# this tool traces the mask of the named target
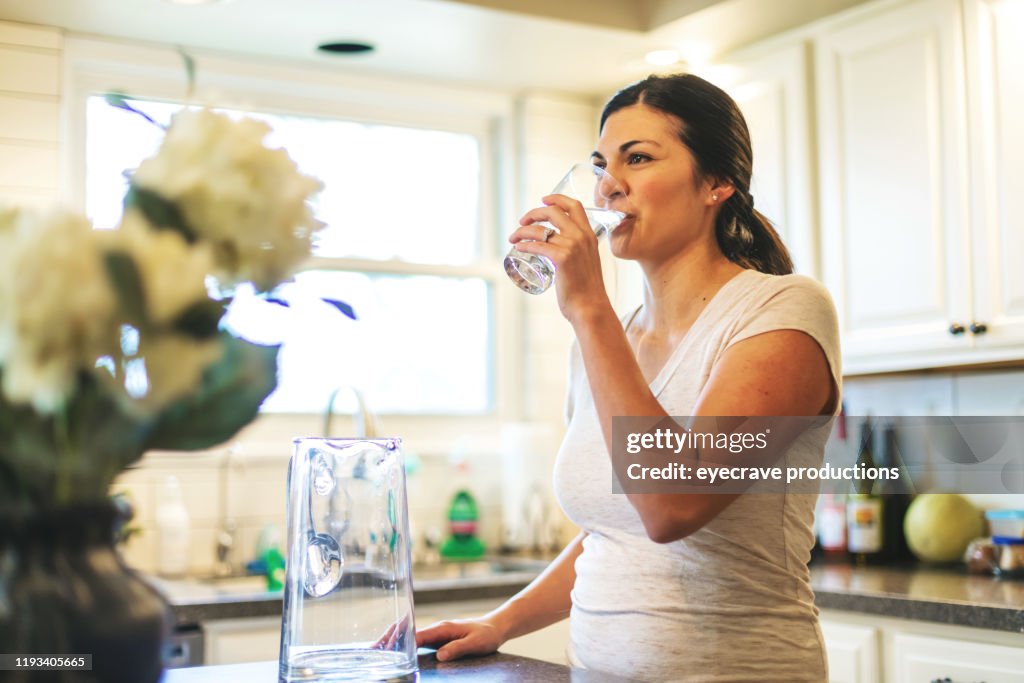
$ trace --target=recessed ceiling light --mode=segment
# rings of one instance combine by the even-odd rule
[[[335,54],[361,54],[370,52],[375,49],[373,45],[367,43],[355,41],[347,41],[343,42],[326,42],[319,45],[317,49],[320,51]]]
[[[648,64],[655,66],[669,66],[675,64],[679,61],[679,54],[673,50],[657,50],[646,53],[645,60]]]

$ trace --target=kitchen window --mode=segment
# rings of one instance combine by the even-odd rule
[[[268,305],[237,306],[227,320],[250,338],[282,342],[279,387],[263,405],[265,413],[320,413],[333,390],[349,385],[360,388],[375,412],[402,415],[484,415],[495,408],[495,288],[502,274],[485,229],[488,202],[485,143],[478,134],[365,120],[249,111],[244,114],[265,120],[273,128],[269,144],[286,148],[302,171],[325,182],[314,206],[318,218],[326,223],[312,260],[289,287],[290,310]],[[142,117],[110,106],[95,93],[85,101],[84,199],[86,210],[99,229],[117,225],[128,172],[157,148],[163,131]],[[132,105],[164,124],[182,104],[133,98]],[[353,307],[359,320],[350,321],[318,298],[342,299]],[[341,411],[354,409],[351,392],[341,391],[336,408]]]

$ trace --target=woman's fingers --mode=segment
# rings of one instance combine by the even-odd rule
[[[541,224],[530,224],[521,227],[514,231],[509,237],[509,242],[515,244],[525,241],[530,241],[549,242],[558,234],[557,230]],[[548,230],[554,230],[550,237],[548,235]]]
[[[458,624],[454,622],[444,621],[432,625],[424,629],[417,631],[416,636],[417,646],[431,646],[445,643],[453,639],[463,637],[467,630],[464,625]]]
[[[579,202],[568,198],[562,195],[551,195],[544,198],[545,206],[535,208],[523,215],[520,220],[520,225],[524,226],[542,222],[551,224],[561,233],[568,236],[579,235],[584,237],[593,236],[584,208]]]
[[[574,224],[582,228],[584,232],[592,234],[587,215],[584,206],[578,201],[561,194],[554,194],[543,197],[542,200],[546,205],[556,207],[568,215]]]
[[[417,646],[438,646],[437,657],[439,661],[448,661],[470,655],[481,655],[495,652],[500,645],[500,641],[497,630],[493,626],[477,621],[445,621],[431,626],[418,632],[416,636]]]

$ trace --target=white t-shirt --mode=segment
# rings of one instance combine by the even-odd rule
[[[826,681],[827,667],[807,565],[812,547],[815,494],[744,493],[698,532],[678,541],[660,545],[648,539],[639,517],[625,495],[612,493],[612,471],[579,349],[572,351],[567,432],[557,458],[554,476],[555,493],[568,517],[588,534],[575,567],[577,577],[572,594],[570,661],[573,665],[657,682]],[[746,269],[725,284],[704,309],[649,387],[669,415],[689,417],[718,360],[730,345],[758,334],[781,329],[800,330],[815,339],[826,355],[837,388],[841,386],[838,324],[829,292],[811,278],[797,275],[773,276]],[[821,465],[828,428],[803,435],[791,448],[804,462]]]

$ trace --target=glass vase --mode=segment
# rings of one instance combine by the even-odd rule
[[[39,511],[30,515],[0,515],[0,642],[4,653],[22,655],[91,655],[91,670],[5,671],[2,679],[8,683],[79,683],[97,681],[108,683],[155,683],[161,677],[163,646],[171,626],[170,611],[163,597],[125,565],[114,546],[113,527],[117,512],[112,504],[99,503]]]

